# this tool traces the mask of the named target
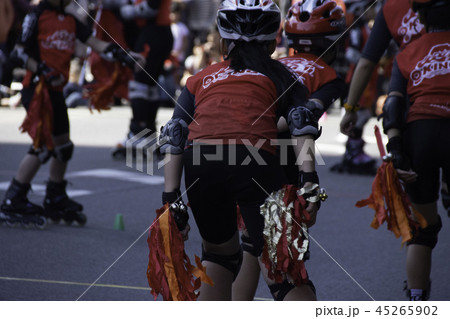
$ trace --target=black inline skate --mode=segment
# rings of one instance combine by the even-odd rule
[[[66,192],[67,181],[65,180],[59,183],[48,181],[46,191],[46,195],[44,201],[44,207],[46,216],[52,220],[53,222],[58,223],[63,219],[66,225],[71,225],[75,220],[81,227],[86,223],[87,219],[86,215],[82,214],[83,207],[82,205],[69,198]]]
[[[35,227],[39,229],[44,229],[47,224],[44,209],[40,206],[32,203],[28,200],[27,195],[30,189],[30,184],[23,184],[14,179],[13,179],[5,195],[5,197],[0,208],[0,223],[4,223],[11,228],[20,225],[27,228]]]
[[[364,152],[363,148],[365,143],[361,138],[352,138],[350,136],[346,144],[346,150],[344,154],[343,159],[341,162],[334,165],[330,168],[331,171],[339,173],[345,173],[365,175],[375,175],[377,170],[376,165],[376,160],[372,158]]]

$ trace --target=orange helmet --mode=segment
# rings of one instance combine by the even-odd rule
[[[294,4],[288,11],[285,23],[285,33],[288,39],[289,46],[297,50],[308,52],[314,50],[318,50],[323,51],[336,41],[345,29],[346,24],[344,11],[346,10],[342,6],[342,1],[330,0],[304,0]]]

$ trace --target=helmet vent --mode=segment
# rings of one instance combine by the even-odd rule
[[[310,13],[305,11],[303,12],[299,15],[299,18],[301,22],[305,22],[309,20],[310,18]]]
[[[240,0],[240,5],[247,6],[259,6],[260,4],[260,0]]]

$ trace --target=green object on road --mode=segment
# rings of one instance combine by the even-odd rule
[[[121,214],[116,214],[114,226],[114,229],[119,230],[125,230],[124,222],[123,219],[123,215]]]

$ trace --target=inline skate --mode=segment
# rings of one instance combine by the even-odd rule
[[[376,165],[376,160],[372,158],[364,152],[363,148],[365,143],[361,138],[353,138],[349,137],[346,146],[346,150],[344,154],[343,159],[341,162],[334,165],[330,168],[331,171],[339,173],[345,173],[365,175],[375,175],[377,170]]]
[[[67,181],[65,180],[59,183],[48,181],[46,191],[46,195],[44,199],[44,208],[46,216],[51,219],[55,223],[59,223],[62,219],[67,225],[71,225],[75,221],[82,227],[87,221],[86,215],[82,213],[83,207],[82,205],[69,198],[66,192]]]
[[[0,208],[0,223],[4,223],[10,227],[15,227],[19,225],[23,226],[25,228],[29,228],[33,227],[40,229],[44,229],[47,224],[44,209],[40,206],[30,202],[26,196],[31,188],[30,184],[23,184],[14,179],[13,179],[6,193]]]

